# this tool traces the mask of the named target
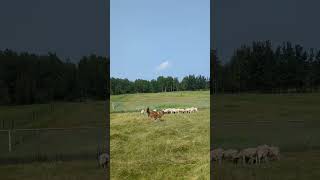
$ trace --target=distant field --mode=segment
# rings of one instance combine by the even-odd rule
[[[12,152],[8,152],[8,132],[0,132],[0,179],[38,179],[70,179],[70,177],[77,179],[91,179],[91,177],[104,177],[105,174],[103,169],[97,167],[96,154],[99,148],[102,152],[106,147],[106,129],[102,126],[106,126],[105,107],[105,102],[101,101],[91,101],[84,103],[72,103],[62,102],[50,104],[38,104],[22,106],[0,106],[0,130],[11,128],[13,121],[15,129],[28,128],[60,128],[83,127],[102,127],[95,129],[52,130],[32,131],[12,131]],[[20,164],[21,161],[28,164]],[[34,161],[45,161],[37,163]],[[6,170],[6,173],[1,173]],[[92,171],[92,174],[87,174]]]
[[[14,128],[34,128],[61,127],[65,128],[69,127],[92,126],[100,126],[105,123],[105,115],[106,107],[104,101],[90,101],[85,103],[76,103],[60,102],[49,104],[39,104],[19,106],[0,106],[0,130],[2,127],[2,121],[5,120],[5,128],[11,128],[12,121],[14,121]]]
[[[268,165],[243,167],[235,167],[229,163],[225,163],[221,166],[215,166],[215,179],[240,179],[238,180],[252,179],[320,179],[320,173],[316,169],[320,169],[320,120],[320,112],[319,110],[320,94],[289,94],[273,95],[241,94],[239,95],[216,95],[214,98],[214,110],[213,117],[215,121],[212,130],[214,135],[211,140],[215,147],[232,148],[239,148],[252,147],[263,144],[270,144],[279,146],[282,153],[282,157],[280,161],[272,163]]]
[[[210,106],[210,96],[209,91],[186,91],[182,92],[178,92],[158,93],[147,93],[124,95],[119,95],[111,96],[111,102],[110,104],[111,112],[136,112],[147,107],[154,109],[161,109],[171,107],[175,108],[176,107],[182,107],[180,108],[188,107],[209,108]]]
[[[210,100],[208,91],[201,91],[197,92],[154,93],[146,94],[111,96],[111,102],[118,105],[112,110],[111,117],[111,179],[209,179],[210,164],[209,155],[209,124],[210,118],[209,102]],[[199,107],[199,112],[191,114],[172,114],[163,116],[163,121],[152,121],[145,115],[140,114],[139,110],[148,107],[159,109],[167,107]],[[114,113],[116,112],[124,112],[122,113]]]

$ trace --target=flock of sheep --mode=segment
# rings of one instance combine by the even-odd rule
[[[190,108],[183,109],[181,108],[170,108],[164,109],[161,111],[165,114],[172,114],[185,113],[189,113],[198,112],[198,108],[192,107]],[[141,114],[147,113],[146,112],[145,110],[141,110]],[[157,110],[155,109],[152,111],[157,112]]]
[[[247,164],[259,164],[263,162],[267,162],[270,160],[279,160],[280,158],[280,152],[279,147],[264,145],[260,145],[260,146],[253,148],[248,148],[241,150],[231,149],[225,150],[221,148],[213,149],[211,152],[211,161],[217,161],[220,165],[223,160],[225,160],[230,161],[234,163],[238,163],[238,162],[242,161],[243,164],[249,163]]]
[[[178,109],[174,108],[163,109],[163,111],[165,114],[169,114],[184,113],[189,113],[198,112],[198,108],[192,107],[190,108],[183,109],[177,108]]]

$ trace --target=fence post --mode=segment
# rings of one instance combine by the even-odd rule
[[[12,151],[11,142],[11,130],[8,130],[8,149],[10,153]]]

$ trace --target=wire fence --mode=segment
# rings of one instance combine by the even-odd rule
[[[267,125],[282,124],[286,124],[289,126],[298,126],[303,127],[307,124],[309,124],[310,123],[303,120],[295,120],[277,121],[265,120],[247,121],[231,121],[229,120],[225,122],[221,121],[215,122],[215,120],[212,124],[212,128],[216,128],[220,126],[230,126],[247,125],[258,125],[256,126],[263,125]]]
[[[282,151],[290,152],[307,151],[320,150],[320,124],[313,120],[277,120],[269,121],[263,120],[240,121],[233,121],[229,120],[227,121],[216,121],[212,123],[211,128],[211,147],[235,148],[239,149],[249,147],[253,147],[264,144],[275,145],[280,147]]]
[[[5,163],[37,161],[65,160],[86,159],[93,159],[97,158],[97,155],[103,152],[106,152],[107,146],[107,127],[81,127],[79,128],[52,128],[30,129],[10,129],[0,130],[0,162]]]

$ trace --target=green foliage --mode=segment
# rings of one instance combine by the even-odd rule
[[[203,76],[199,75],[199,76],[190,75],[183,78],[182,82],[179,82],[178,78],[169,76],[168,77],[160,76],[156,79],[152,79],[151,81],[146,80],[138,79],[133,82],[127,79],[113,78],[110,79],[111,83],[111,94],[116,95],[121,94],[144,93],[148,93],[153,92],[151,93],[162,92],[172,92],[182,90],[186,91],[207,90],[209,89],[209,79]]]
[[[242,92],[255,92],[276,93],[299,92],[309,92],[318,91],[320,84],[320,51],[315,51],[314,49],[306,50],[301,46],[297,44],[295,45],[289,42],[284,43],[274,48],[270,41],[256,41],[258,42],[253,42],[251,46],[244,45],[237,49],[235,51],[230,60],[223,65],[219,60],[215,50],[211,50],[211,62],[213,63],[214,89],[217,92],[225,92],[229,93]]]
[[[71,63],[70,60],[62,61],[56,54],[50,53],[46,55],[38,55],[26,53],[19,53],[9,50],[0,51],[0,104],[23,104],[44,103],[52,101],[71,100],[83,100],[84,98],[99,99],[103,99],[106,93],[107,77],[106,72],[107,72],[109,60],[103,57],[98,57],[94,55],[87,57],[83,57],[78,64]]]

